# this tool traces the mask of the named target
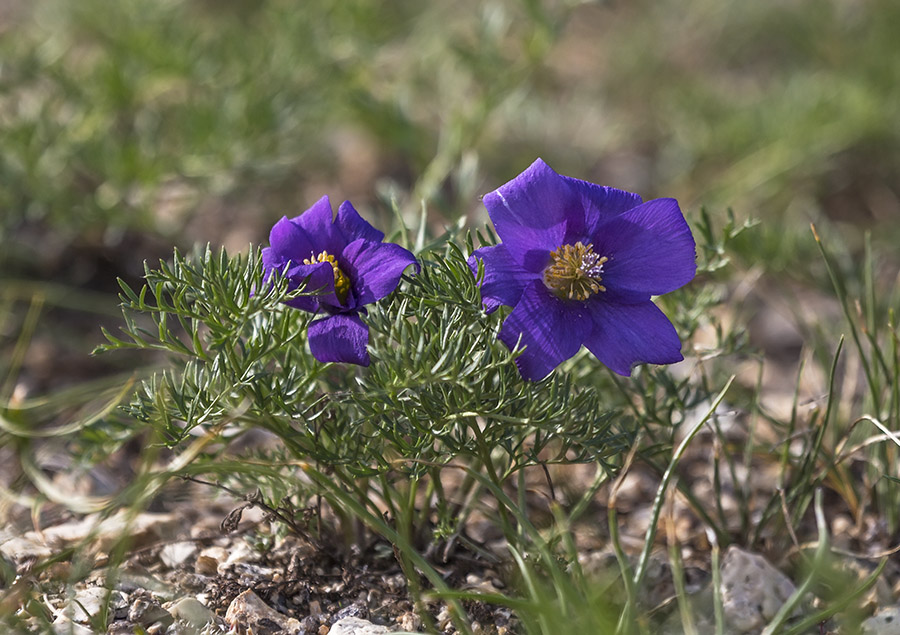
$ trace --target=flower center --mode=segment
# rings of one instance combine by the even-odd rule
[[[572,245],[566,244],[560,246],[557,250],[550,253],[551,261],[542,274],[545,286],[561,298],[566,299],[584,301],[594,294],[607,290],[601,283],[604,263],[608,261],[608,257],[602,257],[594,252],[590,243],[586,245],[579,241]]]
[[[325,251],[317,255],[311,254],[311,258],[303,259],[303,264],[308,265],[325,262],[330,263],[333,269],[334,283],[335,293],[341,304],[346,304],[346,300],[350,289],[350,280],[340,268],[334,256]]]

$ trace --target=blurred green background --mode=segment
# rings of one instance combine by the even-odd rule
[[[478,197],[509,180],[540,155],[561,173],[638,192],[645,198],[676,196],[690,215],[704,205],[716,216],[732,207],[739,218],[757,218],[762,222],[739,246],[742,267],[779,280],[828,287],[808,226],[815,221],[824,235],[839,236],[848,259],[860,253],[862,230],[874,228],[875,251],[891,264],[900,230],[900,4],[894,0],[656,0],[593,2],[522,0],[305,0],[3,0],[0,4],[0,350],[6,397],[32,394],[103,370],[85,356],[100,339],[98,323],[116,325],[116,276],[135,282],[145,260],[170,257],[172,247],[209,242],[237,250],[265,242],[273,220],[298,214],[325,193],[336,203],[348,197],[371,220],[391,226],[391,200],[412,220],[426,203],[435,232],[463,215],[478,225],[487,220]]]

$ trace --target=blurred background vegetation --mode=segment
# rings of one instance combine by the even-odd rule
[[[510,179],[540,155],[561,173],[638,192],[646,199],[674,195],[691,217],[703,204],[718,218],[728,209],[761,223],[737,242],[738,274],[760,281],[785,312],[801,302],[820,317],[838,315],[834,302],[824,307],[797,293],[831,288],[808,227],[814,221],[845,263],[862,259],[864,231],[873,229],[874,288],[894,286],[900,223],[900,6],[895,0],[821,0],[576,2],[569,0],[346,0],[121,0],[3,0],[0,4],[0,395],[15,402],[133,364],[127,357],[90,359],[86,355],[101,339],[98,324],[117,325],[117,275],[135,285],[144,261],[170,257],[172,248],[207,242],[237,250],[265,242],[274,219],[297,214],[322,195],[352,200],[369,218],[389,227],[392,201],[412,220],[426,204],[435,232],[464,215],[476,226],[487,220],[478,197]],[[762,338],[757,344],[797,360],[800,343]],[[897,298],[873,293],[882,316]]]
[[[803,472],[799,480],[819,486],[835,467],[828,453],[841,446],[861,411],[874,412],[896,429],[900,408],[896,322],[888,313],[900,305],[900,43],[900,3],[895,0],[608,0],[77,0],[0,0],[0,412],[16,412],[16,433],[0,432],[0,485],[5,493],[28,490],[28,478],[11,459],[28,449],[28,436],[63,436],[67,425],[121,399],[124,380],[149,359],[121,354],[90,357],[104,325],[115,331],[120,324],[117,276],[139,289],[144,268],[200,242],[239,251],[264,243],[276,218],[297,215],[326,193],[336,203],[350,198],[365,217],[384,229],[395,225],[394,207],[414,226],[425,206],[434,235],[463,217],[475,228],[488,221],[479,197],[511,179],[540,155],[560,173],[637,192],[645,198],[677,197],[697,233],[701,206],[721,229],[733,208],[738,224],[753,218],[759,223],[732,241],[731,266],[697,281],[687,292],[719,294],[728,301],[712,322],[748,340],[760,356],[727,355],[711,384],[739,375],[731,399],[775,422],[801,422],[810,402],[838,422],[833,438],[797,455],[822,468],[822,478]],[[851,509],[868,509],[871,484],[886,490],[875,507],[897,534],[900,485],[879,480],[897,460],[886,452],[866,477],[837,471],[828,484]],[[51,477],[92,461],[136,433],[113,416],[102,432],[91,429],[35,462]],[[110,495],[125,486],[140,444],[110,469],[124,475],[96,476],[93,491]],[[828,386],[828,370],[847,322],[859,326],[858,354],[845,352],[835,386]],[[810,230],[813,222],[832,256],[838,295]],[[874,378],[859,379],[869,352]],[[703,359],[704,343],[685,344]],[[12,504],[0,499],[0,522]],[[795,395],[801,361],[808,362]]]

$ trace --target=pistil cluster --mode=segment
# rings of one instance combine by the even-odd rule
[[[317,255],[311,253],[311,258],[303,259],[303,264],[308,265],[324,262],[328,262],[333,268],[335,295],[342,304],[346,304],[347,297],[350,287],[350,280],[340,268],[334,256],[325,251],[323,251]]]
[[[604,263],[608,261],[607,257],[596,254],[591,243],[585,245],[579,240],[573,245],[565,244],[560,246],[557,250],[550,252],[551,261],[543,273],[544,284],[560,298],[565,299],[583,301],[595,294],[607,290],[601,283]]]

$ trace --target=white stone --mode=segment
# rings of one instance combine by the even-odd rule
[[[392,630],[385,626],[373,624],[367,620],[355,617],[346,617],[334,623],[328,633],[328,635],[381,635],[393,632]]]
[[[64,615],[61,615],[55,619],[52,625],[54,635],[94,635],[94,631],[72,621]]]
[[[173,569],[182,565],[197,552],[197,543],[187,541],[166,544],[160,551],[160,558],[166,566]]]
[[[126,510],[102,521],[95,515],[86,517],[82,519],[43,529],[41,533],[27,532],[24,537],[38,541],[44,541],[51,547],[72,545],[90,538],[100,551],[107,551],[125,536],[132,538],[132,548],[139,548],[156,541],[170,538],[179,521],[175,514],[145,512],[132,516]]]
[[[257,627],[258,622],[268,621],[275,623],[283,630],[293,633],[298,631],[301,627],[299,620],[284,615],[276,611],[267,605],[252,590],[246,590],[235,598],[229,606],[226,612],[225,620],[228,625],[239,632],[262,630]]]
[[[4,541],[0,545],[0,552],[4,556],[16,563],[20,563],[26,560],[47,558],[52,555],[52,551],[37,538],[16,536]]]
[[[217,574],[219,566],[227,560],[229,555],[227,550],[220,546],[212,546],[203,549],[198,556],[195,562],[194,567],[195,572],[202,575],[212,576]]]
[[[69,601],[63,615],[75,622],[85,623],[89,622],[92,617],[100,613],[101,608],[106,602],[110,591],[102,587],[87,587],[77,591],[73,599]],[[114,591],[110,601],[113,604],[117,603],[117,597],[121,597],[120,593]]]
[[[795,590],[795,586],[788,577],[770,564],[762,556],[745,551],[731,545],[723,561],[721,575],[721,588],[725,618],[729,628],[728,633],[743,634],[757,633],[772,619]]]
[[[176,619],[189,625],[196,628],[201,628],[211,623],[215,622],[215,614],[208,608],[195,598],[185,597],[170,605],[165,606],[170,614]]]
[[[409,632],[418,632],[418,631],[422,624],[421,618],[416,613],[408,610],[397,619],[397,625],[401,630]]]
[[[200,556],[207,557],[217,561],[218,562],[225,562],[229,556],[229,551],[223,547],[214,545],[203,549],[200,553]]]
[[[260,554],[251,547],[246,542],[242,541],[236,543],[228,552],[227,557],[224,562],[219,560],[220,573],[229,566],[236,564],[258,562],[260,559]]]

